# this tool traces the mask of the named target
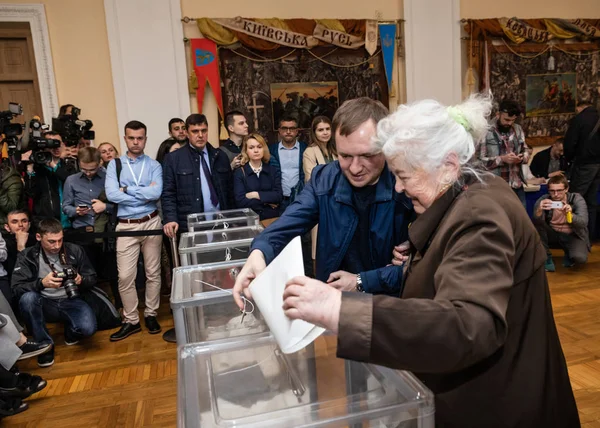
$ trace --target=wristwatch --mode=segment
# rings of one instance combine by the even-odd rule
[[[120,190],[124,193],[126,194],[127,192],[127,186],[122,186]]]
[[[356,291],[360,292],[364,292],[364,287],[363,289],[362,281],[360,273],[356,275]]]

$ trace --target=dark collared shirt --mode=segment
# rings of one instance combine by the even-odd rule
[[[66,179],[63,192],[63,201],[62,208],[64,213],[72,220],[72,224],[74,228],[89,226],[94,226],[95,219],[95,215],[92,209],[92,199],[99,199],[100,193],[104,191],[106,174],[103,169],[99,169],[92,179],[88,179],[84,173],[73,174]],[[80,205],[85,205],[90,207],[89,213],[84,216],[78,216],[75,209]],[[107,203],[107,212],[111,212],[113,204]]]

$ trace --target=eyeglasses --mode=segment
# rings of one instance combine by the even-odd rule
[[[564,187],[563,189],[549,190],[548,191],[549,194],[562,193],[566,191],[566,190]]]
[[[288,132],[294,132],[298,130],[298,127],[279,127],[280,131],[285,133]]]

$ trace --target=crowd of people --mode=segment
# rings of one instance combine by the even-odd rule
[[[504,417],[510,426],[569,426],[578,416],[552,314],[545,272],[556,270],[550,250],[556,244],[565,250],[564,265],[585,264],[595,229],[596,195],[600,181],[600,159],[597,109],[582,101],[565,137],[532,158],[522,129],[516,122],[521,112],[517,103],[504,100],[490,123],[491,100],[475,96],[457,106],[446,107],[434,101],[416,102],[392,114],[379,102],[363,97],[341,104],[332,119],[319,115],[312,120],[308,141],[300,141],[298,118],[283,115],[278,124],[278,141],[269,144],[263,135],[251,132],[243,112],[231,111],[223,118],[230,137],[216,148],[208,140],[209,121],[200,113],[168,121],[169,135],[153,158],[146,153],[147,126],[133,119],[124,126],[125,155],[108,141],[94,148],[90,141],[80,141],[76,150],[63,144],[61,134],[48,130],[44,136],[61,142],[60,147],[50,148],[47,163],[30,162],[26,152],[19,169],[4,165],[0,191],[0,220],[5,224],[0,246],[0,342],[6,343],[0,355],[0,415],[14,414],[28,408],[21,400],[46,387],[44,379],[19,372],[14,363],[20,359],[36,357],[40,368],[54,364],[54,342],[46,323],[61,323],[64,343],[72,347],[99,330],[114,329],[109,341],[120,341],[142,331],[138,299],[144,299],[144,328],[152,335],[162,331],[157,318],[161,292],[169,289],[172,256],[165,242],[187,231],[187,215],[250,207],[262,220],[279,218],[254,240],[248,259],[237,279],[233,294],[242,309],[241,292],[249,294],[247,286],[295,236],[302,236],[307,275],[287,283],[284,308],[290,318],[302,318],[338,333],[338,356],[414,371],[435,394],[437,418],[451,426],[494,426],[490,418]],[[527,217],[525,187],[530,182],[547,184],[548,193],[537,200],[532,218]],[[112,299],[98,285],[103,282],[110,286]],[[117,239],[100,235],[106,232],[123,232]],[[526,392],[530,400],[518,399]]]

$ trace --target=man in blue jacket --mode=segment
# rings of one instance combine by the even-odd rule
[[[239,304],[241,290],[267,266],[295,236],[304,234],[319,223],[316,257],[316,278],[344,291],[356,290],[372,293],[399,294],[401,281],[402,267],[390,265],[394,248],[408,239],[408,225],[415,216],[409,198],[394,191],[394,178],[387,166],[383,155],[372,142],[378,122],[388,114],[387,109],[379,102],[366,98],[358,98],[344,103],[335,114],[333,122],[339,161],[316,167],[309,182],[279,220],[271,225],[254,240],[249,258],[236,280],[234,295]]]
[[[201,114],[192,114],[186,120],[189,144],[169,154],[165,159],[163,167],[163,191],[161,199],[165,234],[172,239],[178,232],[187,232],[187,214],[202,213],[224,210],[233,208],[233,195],[232,174],[229,161],[225,153],[214,148],[208,141],[208,125],[206,117]]]

